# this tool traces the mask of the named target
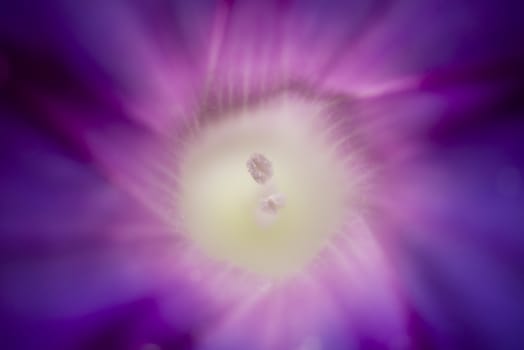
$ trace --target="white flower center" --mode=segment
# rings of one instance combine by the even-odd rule
[[[183,218],[182,225],[190,237],[214,259],[228,262],[257,273],[276,277],[298,270],[314,257],[328,237],[336,231],[344,221],[350,190],[346,185],[347,171],[334,149],[333,142],[327,138],[321,122],[324,106],[318,102],[311,102],[299,97],[284,95],[252,108],[248,108],[222,116],[218,121],[199,130],[196,137],[189,142],[181,164],[179,201],[177,207]]]

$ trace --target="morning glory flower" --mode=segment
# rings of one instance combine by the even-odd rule
[[[5,349],[205,349],[315,350],[370,349],[522,349],[523,291],[524,134],[522,21],[523,5],[509,1],[393,1],[309,0],[303,1],[123,0],[79,2],[60,0],[44,2],[24,0],[0,4],[0,151],[3,166],[0,181],[0,342]]]

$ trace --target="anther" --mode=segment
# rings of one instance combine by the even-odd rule
[[[272,178],[273,174],[272,165],[270,161],[263,155],[259,153],[253,153],[250,157],[246,164],[249,172],[255,181],[260,184],[264,184],[268,182]]]

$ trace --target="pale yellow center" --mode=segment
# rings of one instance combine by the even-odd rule
[[[188,144],[182,161],[178,207],[181,222],[188,235],[212,258],[239,266],[253,272],[273,277],[278,277],[297,271],[312,259],[329,236],[337,230],[343,222],[348,195],[344,180],[347,175],[343,165],[336,155],[319,122],[323,110],[322,106],[297,97],[281,96],[254,108],[249,108],[223,116],[219,121],[200,130],[197,136]],[[256,154],[262,155],[271,162],[272,173],[269,181],[255,181],[246,164]]]

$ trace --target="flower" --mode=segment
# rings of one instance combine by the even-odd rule
[[[520,3],[414,1],[374,2],[342,1],[143,1],[127,0],[79,2],[23,0],[0,5],[0,152],[3,166],[0,183],[0,339],[5,349],[520,349],[524,341],[519,329],[524,312],[521,277],[523,249],[523,85]],[[255,149],[234,160],[241,170],[232,189],[254,187],[261,191],[247,212],[254,221],[234,234],[258,230],[277,234],[239,240],[222,238],[238,225],[219,221],[229,216],[208,214],[232,198],[222,193],[212,207],[203,206],[208,181],[224,185],[214,178],[196,182],[212,161],[220,166],[226,162],[201,140],[240,140],[247,120],[250,140],[262,134],[260,146],[296,144],[295,153],[258,154],[273,166],[270,178],[257,185],[245,167]],[[294,207],[297,192],[305,209],[289,219],[297,230],[272,230]],[[195,157],[202,148],[214,156]]]

